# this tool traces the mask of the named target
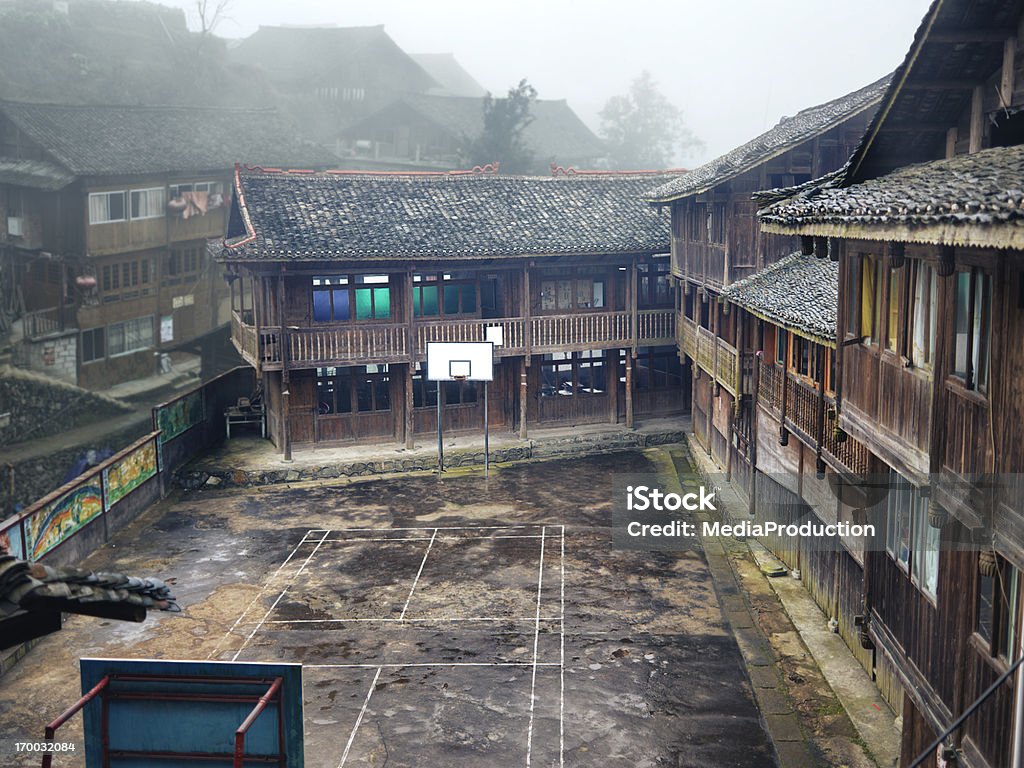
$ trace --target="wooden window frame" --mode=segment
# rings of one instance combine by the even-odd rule
[[[964,389],[986,395],[988,391],[991,374],[992,321],[994,298],[994,281],[991,273],[983,267],[972,266],[967,269],[958,270],[954,273],[953,304],[953,366],[950,374]],[[968,275],[967,330],[965,344],[965,370],[961,372],[957,371],[957,352],[959,285],[961,275]],[[980,286],[984,299],[987,290],[987,303],[983,306],[980,320],[981,328],[977,331],[978,341],[982,346],[983,351],[977,355],[979,365],[984,360],[985,375],[983,383],[978,381],[975,359],[975,329],[977,293]]]
[[[316,412],[318,418],[344,417],[392,412],[393,406],[390,390],[391,382],[391,372],[388,364],[370,364],[361,366],[345,366],[316,368]],[[359,408],[359,387],[364,381],[370,383],[370,409]],[[338,410],[338,392],[343,390],[348,392],[348,410]],[[329,381],[332,385],[330,403],[323,399],[322,381]],[[383,399],[387,400],[387,407],[378,407],[378,399],[381,392],[385,393]],[[333,369],[334,373],[327,373]]]
[[[540,370],[540,397],[596,397],[605,396],[608,391],[608,362],[603,350],[587,350],[583,351],[544,354],[539,362]],[[594,379],[594,372],[599,368],[604,376],[603,389],[597,390]],[[583,386],[581,373],[584,369],[589,371],[590,387],[588,392]],[[560,368],[568,368],[569,380],[565,383],[559,379],[558,373]],[[555,373],[552,377],[554,384],[545,384],[545,371],[554,369]],[[567,383],[571,391],[562,391]],[[559,358],[555,355],[565,355]]]
[[[309,285],[310,317],[312,323],[317,326],[329,325],[368,324],[366,325],[394,323],[393,310],[394,304],[391,285],[391,275],[376,273],[369,274],[357,273],[355,274],[322,274],[311,277]],[[357,293],[361,290],[370,290],[371,317],[367,318],[357,318]],[[316,292],[325,292],[329,295],[330,319],[324,320],[316,319]],[[344,290],[348,295],[348,318],[335,318],[335,291]],[[383,318],[376,317],[376,292],[379,288],[388,291],[388,316]],[[362,277],[383,277],[387,279],[381,282],[364,283],[356,282]],[[317,285],[315,280],[337,280],[342,282]]]
[[[472,319],[481,317],[481,288],[479,280],[472,278],[453,278],[445,279],[444,273],[418,273],[413,276],[413,293],[411,299],[411,306],[414,317],[418,320],[442,319],[446,318],[465,319]],[[424,288],[437,288],[437,306],[438,310],[436,314],[423,314],[422,309],[423,302],[422,295]],[[444,288],[449,286],[458,288],[459,311],[452,313],[447,311],[445,293]],[[465,295],[462,289],[466,286],[473,286],[474,307],[471,311],[464,308],[464,301]]]
[[[92,192],[88,193],[87,206],[87,212],[88,222],[90,226],[96,226],[104,224],[119,223],[125,222],[129,220],[130,210],[130,201],[127,189]],[[113,195],[122,195],[122,202],[123,216],[120,218],[109,218],[98,220],[93,220],[93,209],[92,200],[95,198],[112,196]],[[109,201],[107,204],[107,210],[109,215]]]

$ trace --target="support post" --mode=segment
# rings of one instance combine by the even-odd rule
[[[633,356],[631,351],[625,356],[625,425],[627,429],[633,429],[634,425],[633,398]]]
[[[485,472],[485,480],[489,475],[489,424],[488,401],[488,383],[485,379],[483,383],[484,419],[484,426]]]
[[[528,403],[527,398],[528,394],[527,389],[527,358],[524,358],[521,366],[520,377],[520,395],[519,399],[520,403],[520,416],[519,435],[520,439],[527,439],[527,428]]]
[[[409,450],[414,450],[414,392],[413,377],[415,364],[410,360],[407,366],[407,374],[405,384],[405,411],[404,415],[405,433],[405,448]]]
[[[278,315],[280,323],[280,335],[282,367],[282,386],[283,414],[281,429],[283,462],[292,462],[292,454],[290,434],[290,386],[288,329],[285,316],[285,300],[284,277],[282,273],[278,275]],[[242,302],[244,306],[244,289]],[[244,287],[240,285],[240,290]]]
[[[439,475],[444,472],[443,457],[443,441],[442,416],[443,412],[442,399],[442,394],[443,388],[440,381],[438,383],[436,400],[437,404],[437,436],[438,458],[438,471]]]

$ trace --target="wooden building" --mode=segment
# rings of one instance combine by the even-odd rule
[[[483,98],[425,94],[415,94],[402,97],[345,128],[341,152],[347,167],[376,170],[428,169],[448,170],[466,167],[464,156],[467,143],[484,132]],[[545,172],[552,164],[568,167],[588,168],[607,153],[603,143],[582,121],[565,100],[534,100],[530,108],[531,121],[523,131],[524,142],[533,153],[538,172]]]
[[[869,642],[898,676],[904,690],[902,765],[908,765],[939,736],[958,766],[1018,766],[1023,756],[1013,753],[1014,736],[1022,729],[1021,675],[1010,666],[1021,657],[1021,570],[1024,566],[1024,456],[1019,435],[1024,419],[1024,227],[1024,62],[1020,37],[1023,5],[1015,1],[943,0],[932,5],[863,139],[845,169],[834,177],[760,197],[762,232],[809,238],[837,264],[839,278],[834,381],[837,430],[868,449],[871,471],[887,473],[893,486],[881,506],[887,526],[864,555],[863,609]],[[961,727],[954,721],[970,710]]]
[[[644,417],[681,412],[690,401],[675,347],[675,306],[668,282],[669,220],[639,200],[642,192],[666,177],[649,174],[584,174],[556,177],[511,177],[485,173],[383,174],[238,171],[225,246],[218,257],[234,277],[233,340],[264,380],[271,438],[287,456],[295,446],[389,439],[408,445],[436,430],[436,399],[442,399],[446,429],[478,431],[483,425],[482,395],[470,381],[439,387],[425,378],[426,344],[431,341],[483,341],[487,326],[501,326],[504,336],[490,398],[490,425],[526,435],[532,426],[624,422],[627,426]]]
[[[762,135],[716,159],[647,193],[646,200],[658,207],[670,207],[672,225],[672,273],[682,287],[679,325],[679,346],[692,376],[694,430],[698,440],[721,465],[730,467],[737,461],[749,462],[752,409],[749,396],[752,392],[755,322],[752,316],[730,313],[720,299],[723,288],[792,253],[799,245],[798,239],[761,233],[751,195],[759,190],[803,183],[840,167],[851,154],[884,92],[887,78],[848,95],[788,117]]]
[[[28,314],[23,318],[24,340],[19,357],[21,364],[93,389],[158,372],[159,354],[193,344],[229,321],[228,291],[219,266],[207,258],[206,240],[224,235],[235,153],[254,153],[272,162],[329,167],[330,153],[298,139],[274,111],[179,107],[103,107],[0,102],[0,252],[5,274],[13,276]]]

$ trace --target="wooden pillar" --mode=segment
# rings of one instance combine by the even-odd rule
[[[527,396],[528,398],[527,376],[528,372],[528,358],[523,358],[520,368],[519,403],[520,403],[519,434],[520,439],[526,439],[528,435],[527,425],[528,403]]]
[[[604,368],[606,373],[605,390],[608,394],[609,408],[609,423],[614,424],[618,423],[618,365],[620,357],[618,349],[605,350]]]
[[[625,357],[625,425],[627,429],[634,429],[633,401],[633,352],[629,352]]]
[[[974,88],[972,93],[970,119],[969,148],[969,153],[972,154],[981,150],[983,146],[983,142],[985,126],[983,107],[983,102],[984,94],[983,87],[979,85]]]
[[[262,369],[262,359],[260,330],[261,324],[265,310],[265,305],[262,299],[257,303],[256,280],[255,274],[251,278],[251,282],[253,298],[253,317],[256,342],[256,375],[259,376]],[[260,289],[260,293],[263,294],[263,281],[262,276],[259,281]]]
[[[292,462],[292,457],[289,416],[290,412],[290,393],[289,356],[288,329],[285,320],[285,302],[284,277],[283,272],[278,277],[278,314],[280,321],[280,334],[282,369],[282,423],[281,428],[283,461]]]
[[[406,343],[408,356],[407,373],[405,380],[404,415],[404,436],[406,449],[410,450],[414,449],[414,390],[413,379],[418,351],[418,341],[416,333],[415,316],[415,303],[413,293],[414,287],[413,274],[411,269],[406,271],[405,280],[405,294],[407,318],[407,339]],[[443,301],[443,296],[439,296],[439,301]]]
[[[637,356],[638,340],[638,271],[636,258],[631,261],[630,276],[630,282],[629,289],[627,294],[628,298],[631,321],[631,357],[635,360]]]
[[[414,365],[411,361],[406,367],[404,406],[404,436],[406,449],[410,450],[414,449],[414,388],[413,383]]]
[[[532,347],[531,308],[529,261],[523,266],[522,281],[521,314],[523,318],[524,352],[524,364],[527,368],[531,365]]]
[[[751,407],[750,442],[749,446],[751,467],[750,484],[748,491],[748,512],[751,516],[756,514],[757,479],[758,471],[757,459],[759,420],[759,400],[761,367],[763,355],[764,321],[758,318],[753,363],[753,381],[751,401]]]
[[[823,462],[823,449],[825,422],[825,346],[819,344],[817,349],[818,365],[818,386],[816,432],[816,475],[820,472],[824,473]]]

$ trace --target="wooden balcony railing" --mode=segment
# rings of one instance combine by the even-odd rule
[[[795,432],[801,440],[813,448],[817,448],[819,401],[818,391],[804,381],[786,373],[777,363],[760,360],[759,403],[776,417],[781,419],[783,402],[783,382],[786,386],[785,401],[785,426]],[[841,436],[834,431],[834,421],[827,415],[834,404],[834,399],[826,394],[824,415],[822,450],[836,462],[850,472],[856,474],[866,474],[869,469],[869,452],[863,444],[848,435]]]
[[[76,315],[77,308],[72,305],[65,304],[63,308],[63,316],[60,308],[56,307],[29,312],[23,318],[22,323],[24,336],[31,340],[63,331],[69,328],[77,328]]]
[[[959,383],[949,380],[946,385],[945,432],[945,448],[943,458],[943,465],[945,469],[961,476],[980,475],[990,470],[987,449],[990,443],[990,433],[988,421],[989,412],[987,400],[975,392],[966,389]]]
[[[684,352],[703,370],[718,381],[718,383],[735,396],[751,391],[739,388],[740,381],[738,365],[740,357],[736,349],[707,329],[697,325],[689,319],[680,315],[679,322],[679,342]],[[752,372],[752,359],[745,355],[748,361],[744,364],[746,369]],[[753,379],[747,378],[744,383],[749,384]]]
[[[522,355],[529,349],[531,353],[623,347],[631,344],[633,320],[630,312],[608,312],[523,318],[475,319],[418,322],[413,325],[414,344],[409,345],[409,325],[402,323],[291,328],[287,331],[289,364],[303,367],[361,362],[388,363],[425,359],[427,343],[434,341],[484,341],[488,326],[502,326],[504,343],[496,352],[499,356]],[[232,313],[232,338],[240,353],[254,366],[277,368],[282,364],[279,326],[261,327],[258,331],[236,311]],[[675,342],[675,316],[672,310],[641,310],[637,315],[637,343],[645,345],[671,344]]]

